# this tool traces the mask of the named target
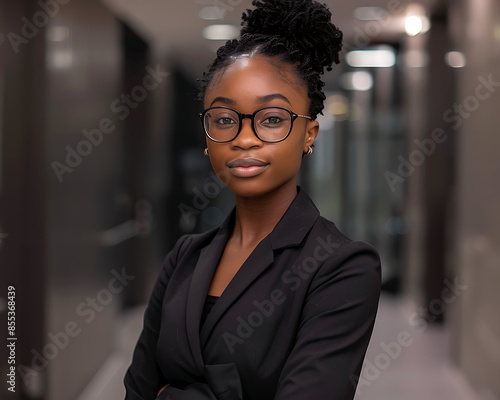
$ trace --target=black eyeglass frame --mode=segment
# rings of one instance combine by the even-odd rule
[[[216,107],[211,107],[202,111],[199,115],[201,121],[202,127],[207,137],[211,140],[217,143],[227,143],[233,141],[240,134],[242,127],[242,123],[243,119],[247,118],[251,119],[251,123],[252,129],[256,137],[261,141],[267,143],[278,143],[285,140],[290,134],[293,128],[293,122],[299,117],[308,119],[313,121],[313,118],[309,116],[301,115],[295,113],[288,109],[283,107],[273,106],[264,107],[259,109],[255,111],[251,114],[246,113],[241,113],[233,108],[222,106],[214,106]],[[256,114],[265,109],[280,109],[286,111],[290,114],[291,120],[289,131],[285,137],[281,139],[276,141],[272,141],[264,140],[260,138],[256,131],[255,124],[255,118]],[[213,109],[226,109],[234,112],[238,115],[239,121],[239,125],[238,130],[236,134],[232,139],[223,141],[216,140],[210,136],[205,127],[204,118],[207,112]]]

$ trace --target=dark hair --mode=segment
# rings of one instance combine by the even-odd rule
[[[277,57],[281,60],[294,66],[299,76],[307,88],[310,101],[309,115],[314,119],[322,112],[325,96],[322,90],[324,83],[319,76],[324,73],[324,67],[330,72],[333,62],[339,64],[339,54],[342,48],[343,33],[331,22],[331,13],[325,5],[313,0],[255,0],[251,3],[256,7],[252,10],[248,9],[242,16],[242,28],[238,39],[227,41],[225,45],[218,49],[216,58],[201,79],[202,85],[198,97],[203,100],[207,88],[218,71],[222,70],[233,62],[237,56],[249,53]]]

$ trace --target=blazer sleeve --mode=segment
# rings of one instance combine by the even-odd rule
[[[164,295],[168,282],[177,263],[182,246],[187,236],[183,235],[177,242],[172,251],[167,254],[154,287],[144,315],[143,329],[136,345],[131,363],[124,378],[124,383],[126,391],[126,395],[125,400],[153,400],[157,397],[157,393],[160,388],[168,382],[163,382],[163,377],[156,360],[156,352],[161,320],[161,312]]]
[[[367,244],[360,242],[353,242],[346,245],[341,254],[330,258],[319,268],[307,292],[294,345],[285,363],[280,377],[275,400],[297,400],[314,399],[337,400],[353,400],[357,382],[373,328],[380,294],[380,259],[376,250]]]

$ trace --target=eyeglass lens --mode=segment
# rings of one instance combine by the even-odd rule
[[[261,140],[268,141],[279,141],[285,138],[289,133],[292,120],[290,113],[287,110],[278,108],[265,108],[256,113],[254,120],[254,124],[257,135]],[[240,123],[239,117],[237,113],[229,109],[223,108],[214,108],[205,113],[204,119],[204,127],[211,138],[218,141],[229,141],[233,139],[237,136]]]

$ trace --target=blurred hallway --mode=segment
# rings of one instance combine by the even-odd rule
[[[233,206],[233,195],[212,172],[198,115],[203,106],[195,99],[200,79],[218,47],[238,31],[242,11],[251,6],[251,0],[70,0],[0,0],[0,283],[0,329],[5,331],[8,308],[7,285],[16,288],[16,332],[20,342],[16,355],[18,389],[14,394],[0,387],[1,400],[87,400],[123,398],[123,376],[141,328],[143,312],[164,257],[181,235],[202,232],[218,225]],[[332,220],[350,239],[366,241],[378,249],[382,260],[383,299],[361,377],[356,400],[500,400],[500,290],[500,204],[500,145],[500,1],[496,0],[357,0],[349,2],[326,0],[345,38],[341,63],[324,75],[326,100],[313,155],[303,160],[299,182],[326,218]],[[8,373],[7,346],[0,346],[0,374]]]

